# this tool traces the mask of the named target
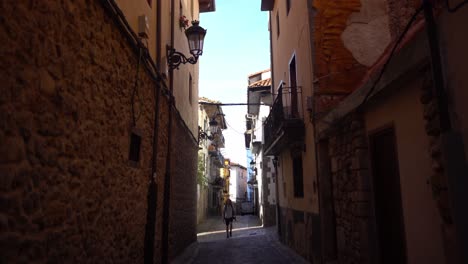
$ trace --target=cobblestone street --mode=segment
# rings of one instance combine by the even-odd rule
[[[245,215],[247,216],[237,216],[237,221],[234,221],[232,237],[226,238],[225,226],[221,218],[209,218],[198,227],[198,253],[191,263],[244,263],[307,263],[304,259],[279,242],[276,233],[276,227],[263,228],[258,218],[255,216]]]

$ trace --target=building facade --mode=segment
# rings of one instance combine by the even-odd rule
[[[236,207],[236,212],[237,214],[241,213],[241,203],[247,200],[247,168],[237,163],[230,161],[230,178],[229,197]]]
[[[270,15],[271,79],[271,92],[273,96],[273,101],[270,114],[264,122],[264,135],[263,156],[270,156],[275,166],[277,197],[277,225],[280,239],[297,252],[314,263],[320,260],[320,224],[317,173],[314,138],[314,131],[310,117],[310,102],[313,90],[312,60],[313,56],[311,47],[313,43],[311,24],[312,14],[311,1],[262,1],[262,10],[268,10]]]
[[[224,116],[220,102],[211,100],[206,98],[199,98],[199,113],[200,117],[199,121],[201,134],[205,133],[200,138],[200,149],[199,153],[205,165],[205,177],[207,185],[207,213],[210,215],[220,215],[224,198],[227,193],[226,189],[228,184],[226,181],[225,164],[225,159],[221,151],[225,146],[225,140],[222,131],[228,128],[225,121]]]
[[[466,179],[467,172],[465,116],[468,109],[460,104],[460,96],[464,96],[467,85],[465,62],[460,58],[467,58],[468,53],[458,45],[467,42],[466,35],[454,33],[463,30],[461,25],[467,22],[467,8],[460,5],[457,9],[443,1],[307,1],[302,2],[263,0],[261,9],[270,11],[270,26],[273,90],[281,85],[302,86],[302,92],[308,94],[296,104],[303,104],[308,112],[304,128],[289,117],[301,116],[299,111],[285,109],[284,96],[276,95],[272,111],[265,124],[265,132],[270,118],[273,137],[270,144],[265,134],[266,153],[277,156],[279,216],[279,233],[283,242],[314,263],[463,263],[468,259],[463,249],[467,247],[466,213],[460,212],[468,187]],[[288,128],[296,123],[294,130],[289,131],[290,141],[304,138],[300,164],[298,153],[293,155],[292,168],[285,159],[281,136],[288,136]],[[294,175],[302,170],[304,193],[296,192],[295,187],[301,185]],[[288,77],[296,75],[296,82],[283,80]],[[290,105],[295,105],[295,96],[291,95]],[[307,200],[301,201],[299,193]]]
[[[196,206],[197,122],[198,66],[182,65],[179,70],[170,70],[167,65],[166,44],[188,54],[187,41],[179,21],[181,14],[191,19],[198,19],[198,12],[213,11],[214,1],[136,1],[64,1],[2,2],[0,12],[2,18],[1,89],[0,168],[2,177],[1,198],[9,201],[0,210],[3,221],[0,240],[9,242],[2,246],[0,262],[11,263],[49,262],[66,263],[107,261],[125,263],[167,263],[196,240]]]
[[[252,174],[251,185],[257,185],[258,201],[255,206],[258,208],[258,214],[264,226],[271,226],[276,224],[276,174],[273,163],[273,158],[269,156],[264,156],[264,136],[263,125],[270,112],[270,106],[272,105],[271,82],[271,71],[268,69],[248,76],[247,101],[248,104],[246,117],[247,121],[246,125],[247,129],[246,134],[246,146],[252,154],[252,158],[250,162],[250,166],[252,170]]]

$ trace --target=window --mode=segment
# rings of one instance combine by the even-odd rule
[[[148,5],[151,7],[152,7],[152,0],[147,0]]]
[[[298,104],[298,97],[296,73],[296,64],[295,57],[294,55],[289,65],[290,88],[291,95],[290,108],[290,117],[295,118],[299,117]]]
[[[286,10],[288,16],[291,6],[291,0],[286,0]]]
[[[280,24],[279,17],[279,13],[277,12],[276,16],[277,30],[277,37],[279,37],[280,33]]]
[[[299,157],[293,157],[293,171],[294,191],[294,197],[304,197],[303,177],[303,175],[302,156],[297,156]]]
[[[189,90],[188,88],[189,96],[188,94],[189,103],[192,104],[193,94],[193,83],[192,76],[193,75],[189,74]]]
[[[132,130],[130,137],[129,159],[129,160],[134,163],[135,163],[135,166],[139,161],[140,156],[141,136],[136,133],[133,131]]]

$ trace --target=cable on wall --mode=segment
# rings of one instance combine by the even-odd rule
[[[454,7],[450,7],[450,0],[446,0],[446,5],[448,12],[453,13],[457,12],[458,10],[466,4],[468,4],[468,0],[463,1],[459,3]]]

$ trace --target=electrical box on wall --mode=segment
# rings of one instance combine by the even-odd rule
[[[148,18],[146,15],[142,15],[138,17],[138,33],[139,37],[147,39],[149,38],[148,33],[149,35],[149,23]]]

